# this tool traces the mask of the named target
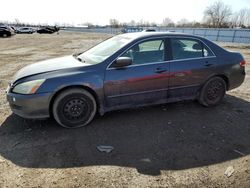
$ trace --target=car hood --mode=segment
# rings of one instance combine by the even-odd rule
[[[25,67],[20,70],[15,74],[13,82],[17,81],[19,79],[29,76],[44,73],[59,70],[63,69],[79,67],[86,66],[88,66],[92,64],[84,63],[83,63],[76,59],[72,56],[66,56],[64,57],[56,58],[43,61],[29,65]]]

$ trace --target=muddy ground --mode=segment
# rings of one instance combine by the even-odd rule
[[[222,104],[214,108],[205,108],[194,102],[183,102],[137,109],[112,112],[108,113],[101,117],[97,116],[90,126],[81,129],[69,130],[59,127],[53,120],[39,121],[24,120],[12,114],[5,99],[4,91],[8,82],[17,70],[28,64],[44,59],[67,55],[87,48],[110,36],[102,34],[62,33],[58,35],[41,35],[37,34],[29,35],[18,35],[6,39],[0,38],[0,187],[244,187],[250,187],[250,64],[246,65],[247,73],[246,80],[242,86],[232,91],[228,92]],[[218,43],[230,50],[239,51],[245,56],[247,62],[250,63],[250,45]],[[99,145],[111,145],[115,149],[110,153],[101,153],[95,147]],[[233,166],[234,172],[229,178],[223,174],[229,166]]]

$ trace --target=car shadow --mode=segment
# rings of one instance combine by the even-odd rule
[[[17,165],[30,168],[61,168],[108,165],[136,168],[138,172],[151,175],[159,175],[161,170],[179,170],[209,165],[235,159],[250,153],[250,103],[242,99],[227,95],[223,103],[217,107],[211,108],[205,108],[194,102],[183,102],[137,109],[112,112],[108,113],[101,117],[97,116],[90,126],[73,130],[61,128],[56,124],[54,120],[38,121],[25,120],[14,115],[10,115],[0,126],[0,155]],[[96,147],[100,145],[114,146],[114,150],[109,153],[105,153],[98,151]]]

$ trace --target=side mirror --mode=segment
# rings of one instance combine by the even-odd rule
[[[132,64],[132,59],[128,57],[119,57],[115,62],[113,65],[114,68],[120,68],[128,66]]]

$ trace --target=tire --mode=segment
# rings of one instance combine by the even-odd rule
[[[3,36],[4,38],[8,37],[8,35],[4,33]]]
[[[75,88],[73,89],[69,89],[64,91],[57,96],[53,104],[53,115],[58,124],[66,128],[77,128],[85,126],[91,122],[96,114],[97,108],[96,102],[94,98],[90,93],[85,90],[79,88]]]
[[[218,105],[223,99],[226,92],[226,83],[223,78],[219,77],[214,77],[210,79],[203,85],[203,86],[200,92],[198,100],[200,104],[204,105],[202,106],[210,107]]]

